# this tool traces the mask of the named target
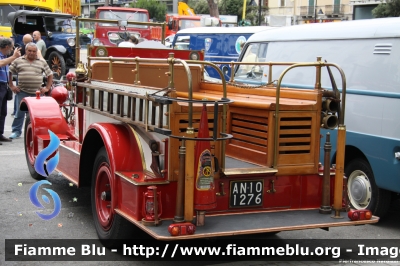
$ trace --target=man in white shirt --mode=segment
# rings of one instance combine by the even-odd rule
[[[125,39],[126,40],[118,44],[118,47],[135,47],[138,42],[138,39],[133,35],[129,36]]]

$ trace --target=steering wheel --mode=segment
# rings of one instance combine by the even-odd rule
[[[247,72],[247,77],[250,78],[256,79],[257,77],[257,79],[262,77],[262,74],[256,74],[256,70],[255,72],[256,66],[253,66],[249,72]]]

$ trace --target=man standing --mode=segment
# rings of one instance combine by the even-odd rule
[[[52,72],[44,60],[38,59],[37,54],[38,49],[36,43],[28,43],[26,46],[26,55],[14,60],[10,66],[10,77],[14,74],[18,74],[18,86],[13,85],[11,81],[9,85],[12,90],[16,94],[15,98],[19,107],[22,99],[30,96],[34,97],[37,90],[39,90],[42,94],[50,90],[53,80]],[[26,112],[18,109],[17,109],[12,126],[12,134],[10,135],[10,139],[20,138],[22,132],[22,128]],[[43,72],[46,76],[48,81],[46,87],[41,87],[43,80]]]
[[[46,50],[47,50],[45,42],[41,39],[41,33],[38,31],[34,31],[33,34],[33,39],[35,40],[38,50],[40,50],[42,56],[45,56]]]
[[[20,49],[21,56],[25,55],[25,45],[31,42],[33,42],[33,37],[29,34],[25,34],[23,37],[23,45],[21,47],[21,51]],[[18,108],[16,99],[14,97],[14,106],[13,113],[10,115],[14,116],[16,112],[17,107]],[[43,59],[43,58],[39,50],[38,51],[38,57],[39,59]]]
[[[14,45],[12,40],[8,38],[4,38],[0,37],[0,145],[2,145],[1,141],[2,142],[11,141],[11,140],[3,136],[4,132],[5,119],[7,114],[7,83],[9,83],[8,69],[8,65],[20,56],[20,48],[15,49],[13,55],[7,58],[8,55],[12,52]],[[12,79],[11,82],[12,84]]]

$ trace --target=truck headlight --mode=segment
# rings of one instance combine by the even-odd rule
[[[68,38],[67,41],[68,45],[72,47],[75,46],[76,42],[75,43],[75,38]]]
[[[103,45],[102,44],[102,43],[98,38],[94,38],[92,42],[92,45],[97,46]]]

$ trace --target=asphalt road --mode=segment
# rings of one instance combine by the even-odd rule
[[[95,230],[91,213],[90,198],[90,189],[73,186],[65,179],[53,173],[48,180],[52,183],[51,187],[60,197],[62,204],[60,215],[51,220],[45,221],[39,218],[36,213],[37,209],[31,202],[29,196],[29,190],[36,181],[30,177],[25,160],[23,137],[4,144],[0,146],[0,157],[1,161],[0,176],[1,180],[0,191],[0,239],[0,265],[114,265],[177,265],[181,263],[153,262],[149,261],[139,262],[35,262],[19,262],[5,261],[5,239],[97,239],[97,235]],[[324,245],[335,239],[344,239],[348,240],[357,239],[382,239],[400,239],[400,202],[394,202],[388,216],[380,221],[378,225],[372,225],[332,228],[328,231],[317,229],[297,231],[283,232],[273,236],[267,235],[246,236],[247,238],[262,239],[274,239],[283,243],[291,239],[302,241],[310,239],[318,239],[317,243]],[[303,261],[274,263],[262,261],[248,261],[244,262],[231,262],[224,265],[309,265],[310,263]],[[11,135],[12,111],[12,101],[8,105],[8,115],[6,121],[5,136]],[[200,262],[195,260],[190,262],[191,265],[211,265],[222,264],[218,262]],[[315,262],[311,265],[331,265],[339,263],[325,262]],[[398,263],[387,265],[399,265]]]

